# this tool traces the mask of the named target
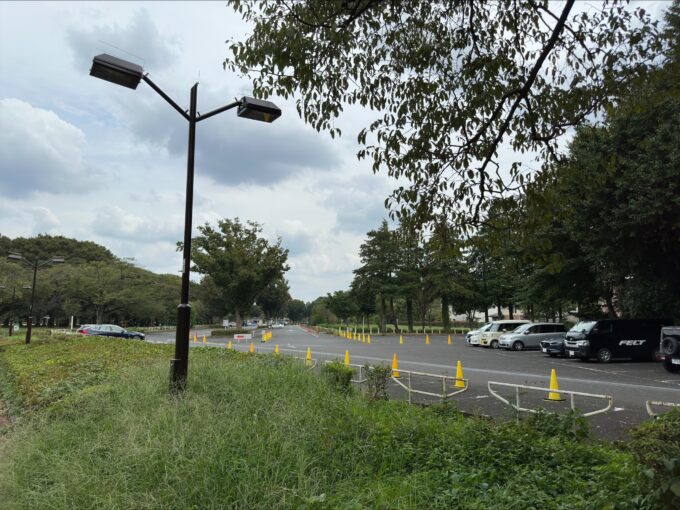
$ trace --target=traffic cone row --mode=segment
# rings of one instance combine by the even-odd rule
[[[271,331],[265,330],[262,335],[262,342],[266,342],[270,340],[272,338],[273,334]]]

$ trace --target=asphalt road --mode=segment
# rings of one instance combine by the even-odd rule
[[[541,388],[549,388],[551,368],[555,368],[560,389],[595,394],[612,396],[614,402],[612,411],[587,418],[593,432],[598,437],[616,439],[625,436],[625,429],[649,419],[645,406],[646,400],[680,403],[680,376],[666,372],[660,363],[624,361],[616,361],[606,364],[569,359],[551,358],[537,351],[519,352],[487,349],[465,345],[462,335],[452,335],[452,345],[448,345],[446,335],[430,335],[430,345],[426,345],[424,336],[404,336],[404,345],[399,345],[399,336],[373,337],[371,345],[325,334],[318,334],[296,326],[289,326],[282,329],[273,329],[273,339],[264,344],[255,338],[256,352],[273,352],[277,344],[282,353],[302,357],[310,347],[313,357],[321,362],[333,359],[343,359],[345,350],[349,350],[351,363],[362,364],[391,363],[393,355],[397,355],[400,369],[428,373],[455,376],[457,360],[461,361],[465,378],[469,380],[468,391],[452,397],[458,408],[468,413],[509,418],[515,417],[514,411],[489,393],[487,385],[489,381],[524,385]],[[569,400],[563,402],[545,401],[546,392],[525,391],[521,393],[522,407],[568,410]],[[197,330],[198,343],[191,342],[191,347],[210,346],[226,347],[229,338],[212,338],[209,331]],[[414,388],[441,393],[441,381],[430,378],[413,376],[412,383]],[[576,407],[585,412],[604,407],[607,401],[576,396]],[[147,342],[174,343],[174,332],[147,334]],[[516,391],[512,388],[500,388],[500,395],[514,402]],[[394,384],[390,391],[393,396],[406,398],[406,391]],[[416,395],[413,401],[424,403],[438,400],[433,398]],[[246,351],[250,342],[233,343],[235,349]],[[207,344],[202,343],[202,335],[207,337]]]

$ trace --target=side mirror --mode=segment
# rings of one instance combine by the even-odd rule
[[[526,335],[527,335],[531,332],[529,330],[525,330],[524,333]]]

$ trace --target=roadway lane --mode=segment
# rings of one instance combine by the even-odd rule
[[[465,376],[469,381],[469,390],[453,398],[459,408],[467,413],[510,417],[515,416],[508,407],[490,395],[487,388],[488,381],[494,381],[548,388],[551,368],[556,368],[560,389],[610,395],[614,397],[614,410],[588,419],[594,433],[600,437],[619,438],[626,428],[648,419],[644,400],[656,400],[680,403],[680,377],[667,373],[659,363],[617,361],[607,364],[549,357],[537,351],[518,352],[466,346],[462,335],[452,335],[453,343],[448,345],[446,335],[430,335],[430,345],[426,345],[423,336],[404,336],[404,345],[399,345],[399,338],[394,336],[379,337],[373,335],[371,345],[330,335],[310,333],[296,325],[272,330],[274,338],[265,344],[255,340],[257,352],[272,352],[278,343],[281,353],[302,356],[310,346],[314,358],[321,360],[342,359],[347,348],[350,352],[351,362],[358,364],[390,363],[395,352],[401,369],[455,376],[456,361],[461,360]],[[545,402],[541,393],[531,392],[521,398],[533,407],[541,405],[548,408],[567,409],[568,402]],[[207,337],[207,345],[225,347],[229,339],[209,337],[209,331],[197,330],[199,343],[191,342],[192,347],[206,345],[201,342],[204,333]],[[148,342],[174,343],[174,332],[147,335]],[[600,401],[577,398],[577,407],[586,411],[600,407]],[[429,389],[433,383],[421,379],[419,388]],[[248,350],[249,342],[233,345],[238,350]],[[512,396],[512,390],[501,392],[506,398]],[[392,389],[393,394],[406,393],[398,388]]]

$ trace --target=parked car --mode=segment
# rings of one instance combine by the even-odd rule
[[[555,338],[563,339],[566,332],[565,326],[560,323],[530,323],[520,326],[511,333],[501,335],[499,339],[499,347],[519,351],[527,349],[540,349],[540,341]]]
[[[580,322],[568,331],[565,338],[565,348],[569,357],[575,357],[585,360],[592,358],[604,363],[610,362],[614,358],[629,358],[654,361],[658,360],[660,355],[660,345],[659,341],[662,326],[670,321],[651,319],[604,319],[602,320]]]
[[[499,348],[499,339],[502,334],[513,331],[518,327],[529,322],[528,320],[500,320],[496,321],[493,321],[488,329],[482,333],[481,332],[479,343],[481,346],[488,347],[495,349]]]
[[[491,327],[492,323],[487,323],[478,329],[470,331],[466,334],[465,340],[467,344],[475,346],[479,346],[479,341],[482,333],[486,331]]]
[[[664,356],[664,367],[669,372],[675,373],[680,372],[680,327],[675,326],[661,328],[660,349],[661,352]]]
[[[271,325],[271,329],[279,329],[284,328],[284,324],[280,323],[274,323]]]
[[[84,325],[79,328],[78,332],[86,335],[105,336],[124,338],[129,338],[144,339],[146,334],[134,331],[129,331],[119,326],[110,324],[100,324],[98,325]]]
[[[542,352],[547,354],[552,357],[556,357],[558,356],[562,357],[566,355],[564,343],[564,337],[559,338],[555,338],[541,341],[540,344]]]

